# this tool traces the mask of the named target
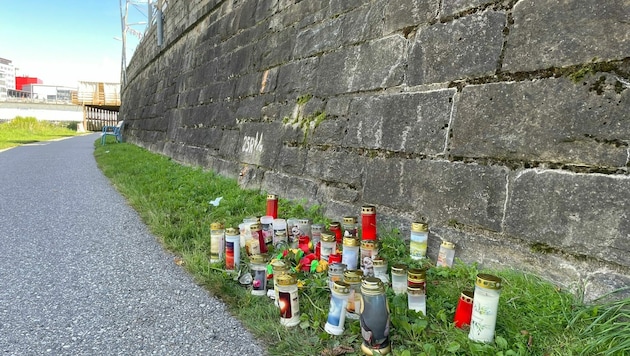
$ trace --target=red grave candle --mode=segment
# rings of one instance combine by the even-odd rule
[[[367,205],[362,207],[361,219],[362,223],[361,222],[362,234],[362,240],[377,240],[376,225],[376,216],[375,207],[371,205]]]
[[[473,297],[474,295],[472,291],[463,291],[459,299],[456,309],[454,318],[455,326],[458,328],[462,328],[467,325],[470,325],[472,313],[473,305]]]
[[[271,216],[275,219],[279,218],[278,217],[278,196],[274,194],[268,194],[267,197],[266,214],[267,216]]]
[[[341,228],[341,224],[338,222],[331,222],[329,226],[329,230],[335,234],[337,246],[341,246],[343,241],[343,233]]]

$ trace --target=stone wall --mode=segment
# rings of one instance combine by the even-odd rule
[[[136,51],[129,67],[121,112],[126,122],[126,140],[188,164],[199,165],[238,179],[241,185],[324,206],[327,217],[359,216],[361,204],[375,204],[382,229],[397,227],[406,237],[412,220],[426,220],[432,229],[428,255],[435,257],[441,238],[457,243],[457,255],[466,261],[478,261],[489,266],[513,266],[546,276],[559,284],[586,292],[588,298],[630,284],[630,65],[630,3],[626,0],[593,1],[589,0],[308,0],[170,0],[164,12],[164,44],[158,48],[154,26]]]

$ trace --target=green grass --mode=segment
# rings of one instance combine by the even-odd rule
[[[55,123],[44,121],[39,121],[35,118],[31,117],[17,117],[10,121],[0,124],[0,149],[3,149],[30,143],[45,141],[58,138],[69,137],[77,135],[76,128],[76,123]],[[73,130],[70,126],[74,125]]]
[[[630,299],[600,301],[593,305],[585,305],[572,295],[537,277],[514,270],[487,271],[458,261],[453,268],[438,268],[428,261],[417,263],[408,258],[408,247],[396,230],[379,227],[381,249],[379,254],[391,263],[402,262],[427,268],[427,317],[408,310],[405,296],[396,296],[388,290],[392,326],[391,335],[394,355],[622,355],[630,348],[628,335],[630,331]],[[298,274],[304,285],[300,293],[301,325],[288,329],[279,324],[279,312],[269,298],[253,296],[219,265],[208,262],[210,222],[221,221],[229,227],[236,227],[244,217],[265,215],[266,192],[240,189],[235,181],[198,168],[183,166],[167,158],[126,143],[101,146],[97,140],[95,154],[99,167],[138,212],[165,247],[181,257],[184,266],[199,283],[225,302],[232,313],[265,344],[271,355],[359,355],[361,339],[358,321],[346,320],[346,330],[342,336],[330,336],[323,329],[326,319],[329,300],[325,273]],[[481,344],[470,341],[465,330],[456,329],[452,322],[457,301],[462,290],[473,288],[475,277],[480,271],[496,274],[503,278],[504,286],[500,301],[495,343]],[[306,202],[290,202],[280,198],[279,211],[281,217],[311,218],[314,222],[328,223],[317,206],[305,208]],[[219,196],[224,197],[217,208],[208,203]],[[243,252],[241,265],[246,266],[247,258]]]

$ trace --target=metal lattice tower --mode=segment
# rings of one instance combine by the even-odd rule
[[[155,19],[162,13],[157,9],[164,9],[166,1],[162,0],[119,0],[121,18],[122,42],[121,67],[121,85],[126,85],[127,81],[126,71],[127,63],[127,49],[130,48],[127,35],[130,34],[133,36],[132,51],[132,55],[136,45],[140,42],[151,25],[155,23]]]

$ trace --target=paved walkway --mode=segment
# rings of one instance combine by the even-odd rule
[[[172,256],[165,252],[133,211],[99,171],[93,157],[93,142],[100,136],[93,134],[64,140],[19,147],[0,152],[0,355],[260,355],[264,353],[259,343],[227,312],[223,304],[194,283],[188,274],[175,264]]]

